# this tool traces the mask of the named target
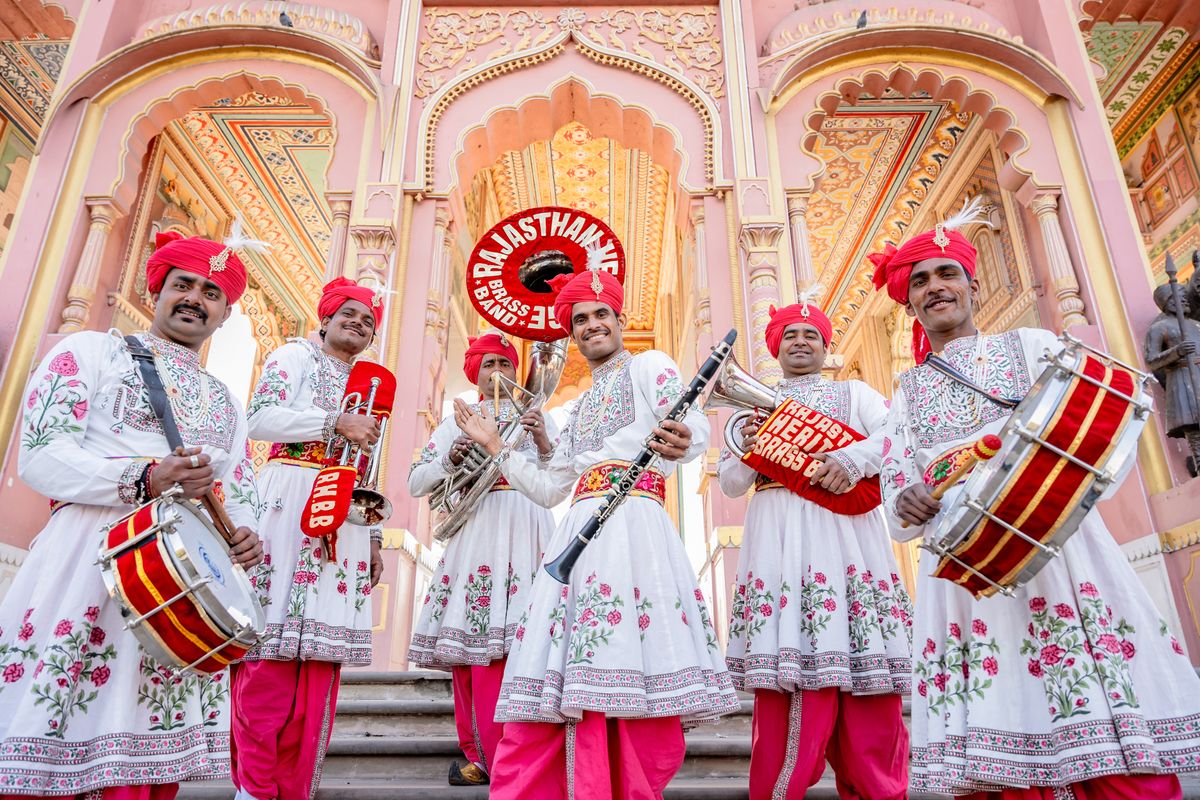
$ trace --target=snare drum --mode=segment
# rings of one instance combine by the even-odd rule
[[[980,598],[999,592],[1008,595],[1027,582],[1055,557],[1096,503],[1136,457],[1137,441],[1152,405],[1145,386],[1149,376],[1064,334],[1065,348],[1056,355],[1047,352],[1043,359],[1049,364],[999,433],[1004,445],[995,457],[976,466],[936,529],[932,542],[923,546],[941,558],[933,575],[958,583]]]
[[[127,620],[125,628],[133,632],[146,652],[161,663],[202,674],[217,672],[243,656],[266,630],[263,608],[242,567],[232,561],[226,544],[211,523],[193,503],[178,501],[174,495],[164,495],[104,528],[98,562],[108,591]]]

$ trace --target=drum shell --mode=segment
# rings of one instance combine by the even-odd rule
[[[106,528],[102,539],[99,563],[106,588],[127,620],[149,615],[142,623],[128,626],[146,652],[165,666],[184,667],[202,675],[217,672],[243,656],[265,628],[265,616],[243,569],[230,561],[226,547],[210,522],[191,504],[159,499],[140,507]],[[221,600],[205,577],[233,583],[232,591],[246,599],[236,608]],[[192,591],[156,613],[155,608],[191,587]],[[144,533],[146,538],[120,552],[111,552]],[[185,529],[200,543],[185,540]],[[197,564],[197,555],[208,563]]]

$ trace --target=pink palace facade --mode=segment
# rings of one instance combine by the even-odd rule
[[[1190,0],[756,0],[495,5],[458,0],[251,0],[209,4],[176,0],[0,1],[0,424],[4,444],[0,490],[0,593],[6,590],[49,506],[15,476],[21,396],[31,365],[62,336],[81,329],[141,329],[151,312],[141,271],[157,230],[221,237],[237,215],[273,249],[250,260],[250,287],[233,319],[206,351],[209,366],[245,397],[266,352],[317,327],[315,304],[323,280],[345,274],[387,290],[390,306],[372,356],[397,372],[402,387],[383,457],[383,481],[396,509],[386,532],[387,575],[375,595],[375,669],[406,669],[409,632],[436,558],[427,506],[406,494],[408,465],[442,415],[446,400],[468,389],[459,369],[466,338],[480,326],[463,290],[465,261],[479,235],[508,214],[541,204],[577,207],[605,219],[625,242],[631,350],[662,349],[690,372],[727,329],[739,329],[738,359],[764,381],[777,377],[760,335],[770,304],[786,304],[811,287],[835,323],[831,375],[862,378],[888,395],[895,374],[910,366],[908,318],[871,290],[866,254],[932,225],[971,196],[983,196],[992,222],[967,231],[979,250],[984,330],[1031,324],[1069,332],[1137,363],[1168,251],[1188,278],[1200,231],[1200,4]],[[1194,660],[1200,657],[1200,480],[1188,478],[1183,440],[1165,438],[1160,423],[1146,426],[1132,476],[1103,510],[1107,523]],[[726,620],[745,507],[715,489],[719,436],[704,460],[671,481],[670,502],[718,620]],[[573,355],[551,407],[562,407],[587,386],[587,367]],[[896,546],[910,585],[917,551]]]

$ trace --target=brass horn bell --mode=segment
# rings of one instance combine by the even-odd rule
[[[758,409],[772,411],[783,402],[782,392],[776,387],[767,386],[752,376],[731,356],[725,362],[706,403],[705,408],[731,408],[735,410],[726,423],[724,430],[724,443],[736,457],[741,458],[746,454],[739,445],[741,437],[736,435],[738,427]]]

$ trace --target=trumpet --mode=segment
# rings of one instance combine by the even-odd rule
[[[324,515],[313,514],[313,528],[335,530],[345,521],[355,525],[377,525],[391,515],[391,502],[378,491],[380,450],[387,434],[392,402],[396,396],[396,377],[389,369],[369,361],[359,361],[351,370],[339,410],[343,414],[363,414],[379,421],[379,439],[372,445],[361,446],[334,434],[325,444],[325,468],[314,483],[310,504],[314,512],[325,509]],[[354,488],[350,493],[348,506],[342,506],[346,498],[344,481],[354,480]],[[324,499],[328,506],[319,505]]]
[[[500,476],[500,470],[493,457],[477,444],[472,444],[459,467],[430,494],[430,506],[434,516],[433,537],[439,541],[446,541],[455,535],[465,524],[471,512]],[[492,380],[498,381],[517,408],[517,415],[501,429],[500,434],[505,448],[519,448],[527,433],[519,421],[519,417],[530,410],[541,408],[557,387],[566,359],[568,338],[549,342],[535,342],[532,349],[528,374],[524,387],[497,373],[492,373]],[[518,392],[527,398],[523,405],[517,398]]]
[[[784,400],[781,389],[765,385],[749,374],[731,355],[724,363],[704,408],[731,408],[736,410],[727,421],[724,430],[724,442],[733,454],[740,459],[746,454],[740,446],[741,437],[736,435],[738,427],[759,410],[774,411]]]

